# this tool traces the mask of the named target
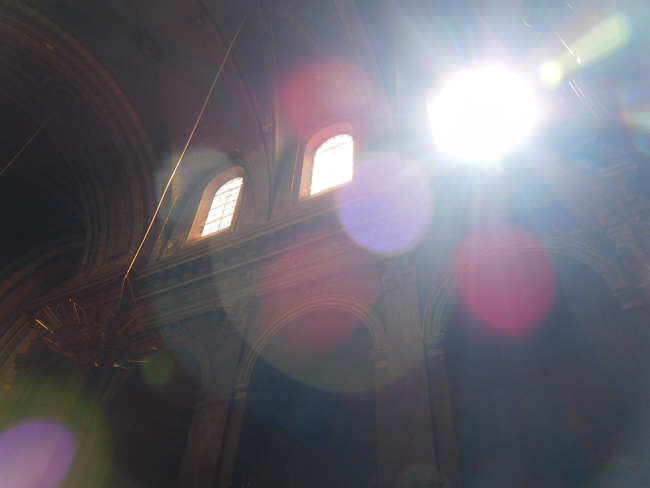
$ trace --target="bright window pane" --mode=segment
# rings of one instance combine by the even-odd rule
[[[229,227],[232,221],[237,201],[243,180],[241,176],[229,181],[219,188],[213,199],[201,236],[205,236],[215,232]]]
[[[331,138],[319,147],[315,154],[312,171],[312,178],[310,190],[310,194],[312,195],[336,186],[351,180],[353,171],[353,139],[351,135],[347,134],[341,134]]]

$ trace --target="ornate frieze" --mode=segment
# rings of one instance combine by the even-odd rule
[[[302,252],[296,253],[268,264],[259,265],[248,270],[230,275],[195,287],[187,291],[179,292],[162,300],[156,304],[156,308],[169,309],[185,303],[198,301],[213,296],[220,295],[225,292],[248,286],[255,282],[260,282],[278,275],[291,272],[307,266],[327,262],[333,258],[343,255],[351,251],[358,249],[358,245],[350,238],[345,238],[334,242],[331,242],[316,248],[311,247]]]
[[[358,248],[356,242],[350,238],[346,238],[314,249],[310,249],[302,253],[298,253],[292,256],[278,260],[271,264],[263,266],[252,271],[253,279],[261,279],[296,269],[306,265],[332,258]]]

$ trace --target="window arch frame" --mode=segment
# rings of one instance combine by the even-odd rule
[[[239,209],[242,204],[246,183],[246,179],[244,169],[240,167],[233,167],[222,172],[207,184],[205,188],[196,212],[192,226],[187,239],[188,243],[209,238],[218,234],[222,234],[235,229],[237,217],[240,212]],[[243,179],[236,202],[232,220],[228,227],[211,233],[204,236],[201,235],[214,198],[217,191],[224,185],[233,179],[239,177]]]
[[[345,182],[321,191],[312,195],[311,190],[314,161],[317,150],[326,142],[330,139],[336,136],[346,134],[352,136],[353,148],[353,158],[352,165],[354,169],[358,144],[353,129],[352,125],[346,122],[341,122],[329,126],[316,133],[308,142],[305,147],[301,173],[299,199],[300,201],[312,198],[318,197],[344,185],[350,182]]]

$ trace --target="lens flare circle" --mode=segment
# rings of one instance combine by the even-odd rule
[[[289,76],[281,83],[280,92],[283,102],[284,112],[291,128],[301,134],[305,127],[309,127],[322,122],[323,118],[340,118],[350,113],[351,107],[355,110],[363,110],[367,104],[368,97],[364,90],[369,84],[369,78],[361,68],[353,64],[332,60],[313,60],[289,71]]]
[[[36,421],[14,427],[0,436],[0,486],[10,488],[57,488],[65,479],[73,461],[75,452],[73,435],[66,428],[55,423],[44,421]]]
[[[622,99],[623,105],[621,115],[622,120],[631,130],[633,137],[633,143],[635,148],[645,155],[650,154],[650,84],[647,80],[631,82],[625,86]]]
[[[175,366],[173,357],[170,353],[164,352],[158,352],[151,355],[147,358],[147,362],[143,363],[142,368],[142,373],[147,382],[156,387],[160,387],[168,383],[174,372]]]
[[[498,66],[491,66],[462,72],[453,77],[434,100],[428,104],[430,121],[435,143],[441,151],[465,160],[474,161],[496,161],[513,148],[530,132],[538,117],[538,109],[536,99],[532,90],[522,78]]]
[[[499,232],[493,231],[479,232],[471,236],[463,245],[460,252],[460,261],[464,264],[459,276],[461,296],[464,302],[475,316],[492,331],[506,336],[526,336],[533,332],[550,311],[554,301],[556,284],[555,273],[550,257],[539,240],[534,236],[515,228]],[[481,252],[481,248],[489,250]]]
[[[372,251],[382,254],[386,254],[398,251],[413,245],[429,218],[433,203],[432,193],[426,175],[416,167],[401,164],[397,159],[386,158],[367,161],[355,167],[353,181],[340,189],[338,210],[341,222],[348,233],[359,244]]]
[[[650,137],[644,134],[637,134],[635,137],[635,147],[640,151],[647,155],[650,155]]]
[[[260,356],[275,369],[301,383],[320,390],[350,395],[359,395],[371,390],[373,385],[368,379],[351,374],[350,361],[355,361],[350,354],[364,335],[362,319],[342,309],[326,308],[311,311],[301,315],[283,327],[274,336],[260,351]]]

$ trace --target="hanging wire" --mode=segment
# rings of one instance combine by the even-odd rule
[[[175,205],[178,198],[178,194],[177,194],[174,199],[171,206],[166,218],[162,226],[161,230],[153,248],[155,249],[158,244],[158,243],[162,237],[164,231],[167,223],[171,215],[173,209]]]
[[[250,9],[250,5],[246,11],[238,28],[228,48],[210,88],[194,125],[182,152],[164,189],[150,223],[140,244],[124,276],[118,295],[118,303],[117,308],[119,308],[124,288],[133,267],[154,224],[168,190],[174,178],[198,126],[219,78],[236,40],[244,24]]]
[[[3,174],[29,145],[32,141],[41,131],[51,119],[52,114],[38,129],[32,136],[24,145],[12,159],[4,168],[0,173],[0,177]]]

